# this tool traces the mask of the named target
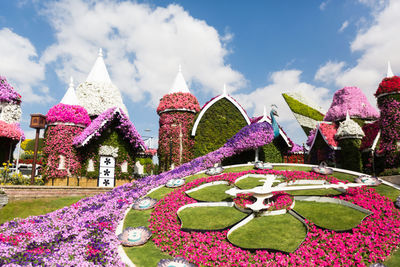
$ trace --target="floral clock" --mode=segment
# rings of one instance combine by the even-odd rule
[[[202,178],[186,184],[167,195],[155,208],[151,215],[149,227],[154,235],[153,241],[161,250],[177,257],[182,257],[194,264],[203,266],[214,265],[230,266],[240,262],[255,266],[278,265],[295,265],[304,266],[313,261],[315,266],[348,265],[367,265],[381,261],[395,248],[400,244],[400,213],[390,200],[377,194],[374,189],[363,186],[352,188],[350,183],[343,183],[335,178],[310,172],[293,171],[255,170],[238,173],[230,173]],[[340,192],[336,195],[320,196],[292,194],[288,191],[271,193],[270,197],[262,199],[256,194],[248,194],[244,191],[229,199],[229,189],[246,190],[238,188],[245,183],[238,182],[239,178],[245,175],[273,175],[285,178],[271,184],[270,188],[299,188],[311,185],[318,187],[334,188],[338,187],[347,188],[344,194]],[[272,222],[274,218],[286,218],[292,223],[305,229],[299,236],[291,251],[282,250],[266,246],[250,248],[242,245],[235,236],[238,232],[255,243],[264,238],[268,239],[268,229],[276,226]],[[311,205],[308,209],[312,210],[312,204],[316,202],[348,208],[360,215],[360,219],[349,228],[339,231],[335,231],[313,222],[313,217],[298,210],[297,205],[305,207]],[[221,197],[221,201],[198,202],[185,192],[192,192],[198,188],[202,190],[208,186],[220,186],[226,195]],[[195,224],[200,220],[188,221],[184,215],[188,212],[199,212],[207,225]],[[225,214],[232,214],[223,219],[221,225],[213,224],[221,210],[230,211]],[[254,233],[247,226],[259,222],[265,222],[262,231]],[[265,187],[265,181],[257,185],[259,177],[254,177],[253,185],[247,187],[257,192],[256,188]],[[273,237],[277,243],[283,243],[288,238],[286,232]],[[339,219],[337,214],[331,214],[331,222]],[[257,205],[264,205],[265,209],[257,210]],[[214,182],[225,181],[224,185]]]
[[[118,235],[118,238],[122,245],[130,247],[133,246],[139,246],[144,244],[148,241],[152,234],[150,230],[147,228],[142,226],[140,227],[134,227],[136,228],[130,227],[126,228],[122,233]]]

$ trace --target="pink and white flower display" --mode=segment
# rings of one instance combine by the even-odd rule
[[[87,111],[83,107],[76,105],[72,105],[64,104],[60,103],[51,108],[46,115],[46,119],[48,124],[59,123],[70,123],[87,127],[91,122],[90,118]]]
[[[363,119],[374,120],[379,118],[379,114],[375,108],[370,104],[365,95],[360,88],[356,87],[345,87],[337,91],[336,91],[333,97],[333,100],[329,109],[324,118],[324,121],[337,121],[345,119],[348,111],[351,118],[358,118]]]
[[[0,102],[5,102],[9,103],[20,104],[21,100],[21,95],[16,92],[12,86],[8,83],[6,78],[2,76],[0,76]]]
[[[25,137],[23,132],[19,126],[19,124],[18,123],[10,124],[0,120],[0,137],[3,137],[11,139],[14,141],[18,142],[20,139],[21,137],[21,140],[25,140]]]

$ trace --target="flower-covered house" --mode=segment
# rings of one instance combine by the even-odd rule
[[[21,103],[21,97],[7,81],[5,77],[0,76],[0,164],[8,161],[12,162],[13,152],[17,144],[21,139],[22,141],[25,139],[23,131],[20,129],[19,122],[22,114],[20,105]]]
[[[141,137],[129,119],[119,91],[111,81],[100,50],[99,55],[85,82],[80,84],[76,93],[72,82],[60,103],[51,108],[47,114],[47,128],[45,132],[44,150],[46,166],[43,173],[45,177],[50,178],[77,177],[98,178],[98,186],[111,187],[115,185],[115,179],[128,179],[132,176],[135,160],[138,154],[145,151],[146,147]]]

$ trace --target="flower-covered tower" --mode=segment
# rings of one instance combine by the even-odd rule
[[[345,169],[361,172],[362,170],[362,162],[360,148],[361,144],[361,140],[365,135],[361,127],[354,120],[350,119],[349,112],[347,112],[346,119],[342,122],[340,124],[335,135],[335,139],[338,140],[339,145],[341,148],[340,152],[341,154],[341,167]]]
[[[400,166],[400,77],[394,75],[389,64],[388,65],[387,77],[382,80],[375,94],[380,112],[380,123],[381,135],[379,152],[385,159],[385,168],[392,168]]]
[[[8,161],[12,161],[12,155],[17,143],[21,140],[23,141],[25,139],[23,131],[19,128],[19,122],[22,114],[20,105],[21,103],[21,97],[7,81],[5,77],[0,76],[0,164]]]
[[[171,165],[176,166],[189,161],[193,158],[193,151],[194,141],[190,136],[190,134],[196,114],[200,111],[200,107],[197,98],[190,93],[180,68],[169,93],[163,97],[160,101],[157,111],[160,117],[159,122],[159,133],[158,154],[160,165],[164,170],[170,169]]]
[[[122,100],[121,94],[118,88],[112,83],[103,58],[102,49],[100,49],[98,57],[85,82],[81,83],[76,90],[76,96],[77,96],[79,105],[85,108],[92,119],[93,119],[110,108],[115,107],[120,107],[127,115],[128,113],[127,109]]]
[[[43,171],[43,175],[48,178],[64,177],[76,175],[79,171],[81,167],[81,161],[73,144],[74,138],[78,135],[89,125],[91,121],[87,111],[82,107],[78,105],[78,101],[75,92],[72,77],[68,89],[61,102],[50,109],[47,114],[47,127],[45,133],[44,147],[43,149],[45,162],[45,166]]]

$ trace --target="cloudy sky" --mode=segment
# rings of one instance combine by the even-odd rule
[[[158,117],[155,110],[161,97],[168,92],[177,72],[179,64],[192,92],[202,105],[211,98],[221,93],[225,83],[229,94],[233,95],[251,116],[261,115],[264,106],[278,105],[279,121],[293,140],[301,145],[306,138],[281,96],[282,92],[299,91],[327,110],[334,92],[345,86],[359,86],[375,106],[373,94],[386,73],[387,63],[389,59],[395,74],[400,73],[400,1],[369,0],[283,1],[195,0],[179,1],[121,1],[101,0],[96,1],[74,0],[49,1],[29,0],[1,0],[0,7],[0,75],[4,75],[23,97],[23,119],[20,124],[30,138],[33,132],[28,126],[31,113],[45,113],[61,100],[68,86],[70,76],[74,77],[76,86],[84,81],[96,59],[98,48],[103,48],[104,58],[114,84],[120,89],[132,120],[141,134],[158,136]]]

